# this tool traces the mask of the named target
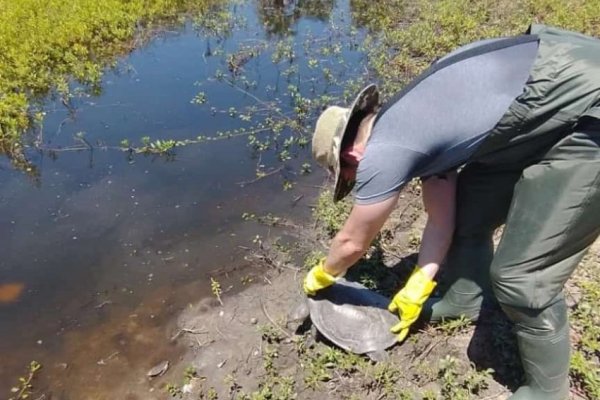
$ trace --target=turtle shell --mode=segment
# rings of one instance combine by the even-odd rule
[[[358,283],[339,278],[335,284],[318,292],[316,296],[307,298],[311,319],[317,330],[329,340],[343,349],[357,354],[380,352],[395,344],[397,340],[396,335],[390,332],[390,328],[398,322],[398,317],[386,310],[390,300]]]

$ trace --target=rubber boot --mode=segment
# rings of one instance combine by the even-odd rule
[[[445,319],[455,319],[463,316],[472,321],[477,321],[480,311],[483,299],[481,288],[475,282],[460,277],[448,290],[443,297],[433,297],[427,300],[424,306],[422,314],[424,319],[430,322],[440,322]]]
[[[431,297],[424,305],[422,313],[422,319],[431,322],[440,322],[444,319],[452,319],[464,316],[473,321],[478,319],[480,311],[484,298],[491,298],[491,293],[489,269],[493,252],[492,240],[455,238],[452,247],[449,252],[446,263],[442,270],[444,275],[442,284],[448,287],[442,297]]]
[[[566,400],[569,396],[569,383],[568,379],[570,351],[569,329],[566,305],[563,298],[543,311],[537,310],[520,309],[508,306],[502,305],[508,317],[514,321],[521,360],[525,374],[525,383],[508,399],[513,400]]]

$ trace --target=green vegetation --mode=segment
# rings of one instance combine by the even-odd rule
[[[438,331],[447,336],[452,336],[468,329],[472,322],[462,314],[459,318],[455,319],[444,320],[433,328]]]
[[[32,394],[33,388],[33,381],[38,371],[42,368],[41,364],[36,361],[31,361],[28,367],[28,370],[26,375],[19,378],[19,384],[11,389],[12,396],[7,400],[22,400],[29,399]]]
[[[389,95],[402,87],[407,81],[426,68],[431,62],[457,47],[479,39],[523,33],[530,23],[544,23],[595,35],[600,34],[600,0],[518,0],[514,1],[506,0],[497,1],[489,0],[418,0],[414,2],[407,2],[396,0],[373,2],[362,0],[353,0],[353,15],[359,22],[371,29],[373,33],[368,41],[369,45],[371,65],[381,80],[385,95]]]
[[[25,163],[20,138],[23,132],[33,124],[44,119],[39,102],[49,94],[56,96],[68,107],[77,82],[79,89],[97,94],[101,89],[99,85],[103,69],[115,60],[116,56],[126,53],[143,41],[159,23],[177,20],[182,11],[194,10],[199,13],[208,8],[210,0],[197,1],[181,0],[108,0],[99,2],[92,0],[67,1],[63,0],[0,0],[0,153],[8,154],[17,165]]]
[[[184,377],[183,381],[184,385],[189,383],[198,376],[197,370],[192,366],[188,366],[184,371]]]
[[[328,236],[333,237],[342,226],[346,219],[350,211],[352,204],[347,198],[337,203],[333,203],[333,192],[326,190],[320,193],[315,209],[314,207],[313,215],[317,222],[325,231]]]
[[[167,383],[164,389],[170,396],[175,398],[179,398],[183,397],[183,393],[182,389],[178,385],[171,383]]]
[[[584,260],[580,266],[574,281],[576,288],[581,291],[581,298],[574,308],[571,314],[571,324],[576,335],[573,345],[573,352],[571,360],[571,382],[590,398],[600,398],[600,273],[598,266],[600,262],[600,256],[597,249],[595,255],[593,250]]]
[[[490,368],[483,371],[477,371],[472,364],[470,369],[465,372],[459,370],[459,361],[453,357],[447,355],[440,363],[438,376],[441,380],[441,394],[443,399],[454,400],[467,400],[471,399],[473,395],[478,395],[488,387],[488,380],[493,372]]]
[[[184,387],[189,384],[194,380],[199,378],[197,371],[193,366],[189,366],[184,369],[182,383],[180,384],[176,384],[171,382],[167,382],[162,389],[167,393],[168,393],[171,398],[183,398],[184,394]]]
[[[223,303],[221,298],[222,292],[221,283],[212,277],[210,278],[211,286],[211,291],[222,307]]]

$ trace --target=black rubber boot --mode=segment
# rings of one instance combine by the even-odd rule
[[[503,305],[502,306],[508,317],[514,321],[521,360],[525,374],[525,383],[508,399],[513,400],[566,400],[569,396],[569,383],[568,379],[570,351],[569,330],[566,305],[563,298],[544,310],[536,310],[524,309]]]

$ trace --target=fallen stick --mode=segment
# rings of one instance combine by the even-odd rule
[[[292,338],[292,335],[289,333],[278,324],[274,321],[268,313],[262,299],[258,300],[260,301],[261,307],[264,314],[271,323],[274,326],[289,338]]]
[[[187,328],[181,328],[176,334],[171,337],[170,341],[173,341],[177,339],[182,333],[194,334],[208,334],[209,332],[205,330],[198,330]]]

